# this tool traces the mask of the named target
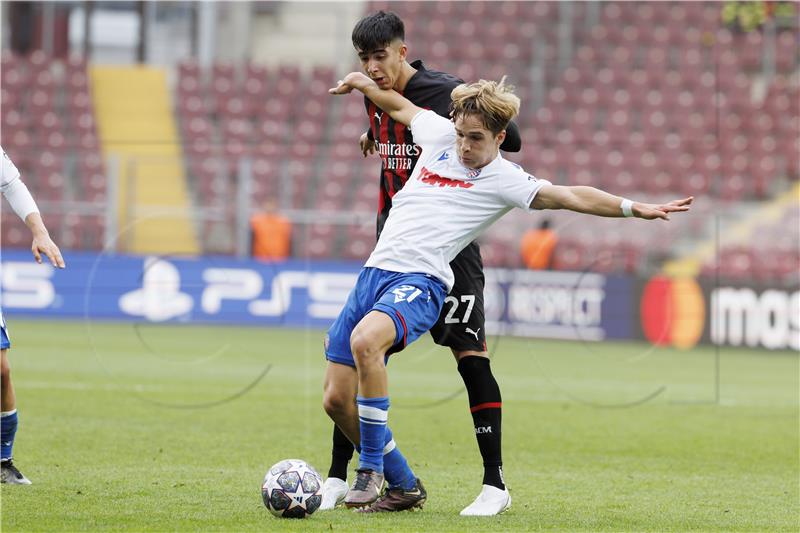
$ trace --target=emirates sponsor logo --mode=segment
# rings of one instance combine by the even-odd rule
[[[416,157],[420,155],[421,151],[420,147],[418,145],[405,143],[401,144],[391,143],[381,143],[376,143],[378,152],[381,156],[388,157],[392,156],[395,157]]]

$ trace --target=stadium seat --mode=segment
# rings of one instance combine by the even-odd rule
[[[793,31],[786,31],[778,33],[776,51],[776,64],[779,71],[785,73],[789,73],[797,69],[798,65],[798,59],[796,29]]]
[[[12,107],[6,108],[4,103],[4,106],[1,123],[5,133],[17,131],[25,131],[29,129],[31,125],[30,116]]]
[[[91,98],[89,95],[88,91],[79,90],[69,94],[67,103],[68,111],[73,114],[86,113],[92,113],[91,104]]]
[[[4,210],[2,217],[0,219],[0,237],[4,248],[26,248],[30,246],[29,236],[28,238],[29,231],[21,220],[10,210]]]

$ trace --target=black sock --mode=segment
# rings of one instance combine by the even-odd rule
[[[468,393],[469,403],[475,429],[476,437],[483,461],[484,469],[483,484],[491,485],[501,489],[505,489],[502,471],[501,444],[501,397],[499,387],[491,371],[489,358],[479,356],[468,356],[461,359],[458,364],[458,370],[462,377]]]
[[[333,477],[347,481],[347,476],[348,462],[352,459],[354,451],[354,446],[337,425],[334,424],[332,454],[332,458],[330,468],[328,473],[328,477]]]

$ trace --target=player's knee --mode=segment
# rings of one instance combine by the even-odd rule
[[[473,350],[458,350],[451,348],[451,351],[456,361],[459,362],[463,359],[470,357],[481,357],[487,359],[489,359],[488,353],[484,351],[482,352],[477,351]]]
[[[360,363],[370,361],[380,356],[380,348],[371,335],[366,334],[357,329],[353,331],[350,339],[351,351],[356,361]]]
[[[352,404],[355,400],[351,397],[349,398],[334,389],[328,389],[324,391],[323,400],[323,407],[326,412],[332,419],[336,420],[337,416],[346,413],[348,405]]]

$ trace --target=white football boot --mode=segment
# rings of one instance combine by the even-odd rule
[[[507,489],[502,490],[496,487],[489,485],[483,485],[482,490],[474,501],[460,512],[460,516],[493,516],[501,513],[508,509],[511,505],[511,498]]]
[[[334,477],[330,477],[324,481],[322,492],[322,501],[318,510],[320,511],[331,510],[342,503],[343,503],[349,489],[349,485],[345,481]]]

